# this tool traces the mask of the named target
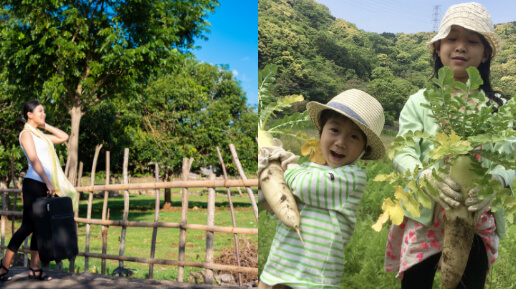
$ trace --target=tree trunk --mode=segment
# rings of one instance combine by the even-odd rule
[[[81,119],[83,115],[82,108],[74,105],[70,111],[71,119],[71,131],[69,139],[68,152],[68,160],[67,162],[69,166],[67,177],[72,184],[76,186],[78,163],[79,134],[80,124]]]
[[[171,206],[171,190],[170,188],[166,188],[164,192],[164,208],[172,207]],[[167,172],[165,177],[165,181],[168,182],[170,181],[170,176],[168,172]]]

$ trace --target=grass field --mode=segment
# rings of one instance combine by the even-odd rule
[[[383,266],[386,242],[388,234],[389,226],[385,226],[381,232],[376,233],[371,227],[382,212],[381,207],[384,199],[393,196],[394,189],[384,183],[375,182],[371,180],[378,174],[383,174],[393,172],[393,165],[387,158],[377,161],[366,161],[361,163],[366,167],[367,177],[366,192],[360,203],[357,215],[357,222],[355,230],[350,242],[346,245],[344,254],[345,262],[341,288],[346,289],[396,289],[401,287],[401,281],[395,277],[396,273],[386,273]],[[499,255],[488,276],[487,289],[516,288],[516,269],[513,265],[513,261],[516,256],[516,226],[508,224],[506,237],[500,241]],[[259,275],[263,269],[275,231],[277,220],[273,218],[264,210],[260,210],[259,219]],[[390,135],[381,135],[387,147],[394,136]],[[440,276],[438,272],[432,288],[440,288]],[[284,141],[284,147],[289,148],[295,146],[295,144]],[[299,150],[299,148],[294,148],[293,151]]]
[[[150,258],[152,234],[152,228],[146,228],[128,227],[126,235],[124,256]],[[179,229],[165,228],[158,228],[155,258],[174,260],[178,260]],[[154,222],[154,215],[155,197],[151,195],[139,195],[131,194],[130,199],[130,210],[128,218],[131,221]],[[242,198],[235,189],[232,193],[232,199],[237,227],[250,228],[257,228],[256,220],[247,194],[244,189]],[[187,230],[185,261],[202,263],[205,259],[206,237],[206,231]],[[188,224],[196,224],[207,225],[207,195],[191,194],[189,198]],[[228,200],[225,189],[218,189],[216,199],[215,226],[233,226]],[[173,191],[172,198],[172,206],[166,210],[160,210],[159,222],[179,223],[181,219],[181,195]],[[221,233],[215,233],[214,242],[214,261],[226,249],[234,250],[234,239],[233,234]],[[121,232],[121,227],[110,226],[108,230],[107,255],[118,255],[120,247],[119,239]],[[110,220],[121,220],[123,212],[123,195],[110,197],[108,204]],[[154,279],[171,280],[177,280],[177,266],[158,265],[154,266]],[[90,238],[90,253],[102,253],[102,246],[101,225],[91,225]],[[149,265],[132,262],[124,262],[124,268],[129,269],[135,269],[133,277],[138,278],[148,278],[148,271]],[[91,218],[102,219],[102,212],[103,198],[94,198]],[[80,224],[78,233],[79,241],[79,251],[85,252],[85,224]],[[89,258],[89,271],[100,273],[101,267],[101,259]],[[252,246],[257,247],[258,235],[238,235],[239,240],[245,239]],[[119,265],[118,261],[106,260],[106,274],[110,275]],[[84,272],[84,257],[78,256],[75,263],[75,272]],[[79,216],[86,219],[87,201],[80,201]],[[200,271],[200,268],[185,267],[184,276],[184,282],[191,271]],[[8,224],[6,243],[11,238],[10,224]],[[66,271],[69,265],[67,261],[63,261],[63,267]],[[164,204],[163,194],[160,201],[162,208]],[[50,267],[55,269],[55,263],[51,262]],[[16,227],[21,224],[18,220]]]

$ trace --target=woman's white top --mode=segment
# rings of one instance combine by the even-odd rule
[[[28,162],[28,170],[24,178],[29,178],[44,183],[43,179],[39,175],[34,169],[26,152],[21,142],[21,137],[23,133],[29,133],[32,137],[36,150],[37,156],[39,159],[49,180],[51,179],[51,169],[48,144],[45,140],[41,138],[36,136],[27,130],[24,130],[20,133],[19,138],[20,144]]]

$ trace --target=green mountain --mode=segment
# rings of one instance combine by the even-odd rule
[[[424,87],[426,82],[432,77],[432,58],[425,44],[435,33],[401,34],[386,33],[378,34],[360,30],[355,24],[333,17],[327,7],[312,0],[258,0],[258,48],[259,70],[269,64],[279,65],[277,78],[273,93],[277,96],[300,94],[308,101],[312,100],[326,102],[341,91],[352,88],[361,89],[376,97],[382,104],[386,112],[386,125],[396,125],[399,113],[409,95]],[[496,30],[502,39],[503,52],[494,60],[492,67],[491,82],[495,88],[512,96],[516,91],[516,22],[495,25]],[[303,109],[305,105],[299,105],[294,109]]]

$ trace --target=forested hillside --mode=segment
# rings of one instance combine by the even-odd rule
[[[273,93],[278,97],[293,94],[302,94],[307,102],[311,100],[326,102],[340,91],[351,88],[362,89],[375,96],[382,104],[386,112],[386,125],[396,125],[399,113],[408,96],[424,86],[426,81],[432,77],[431,55],[426,48],[426,42],[435,34],[431,32],[412,34],[375,33],[365,32],[355,25],[344,20],[333,17],[327,7],[312,0],[258,0],[258,46],[259,70],[269,64],[275,64],[279,66],[277,78]],[[509,95],[516,95],[516,22],[495,25],[495,29],[502,39],[502,51],[493,62],[491,78],[494,87]],[[304,105],[298,105],[298,109],[304,109]]]

